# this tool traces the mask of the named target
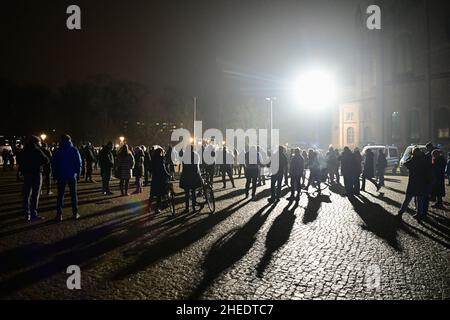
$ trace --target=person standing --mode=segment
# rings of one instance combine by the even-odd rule
[[[344,185],[346,192],[346,196],[354,196],[354,182],[356,173],[356,162],[353,154],[350,149],[346,146],[341,154],[339,158],[341,165],[341,171],[343,178]]]
[[[250,183],[252,186],[252,200],[256,201],[256,193],[258,174],[259,171],[260,155],[259,155],[256,147],[252,146],[245,154],[245,167],[244,172],[246,180],[245,191],[245,197],[247,198],[249,195]]]
[[[321,175],[320,165],[317,152],[311,149],[309,149],[308,154],[308,165],[310,172],[308,183],[303,189],[308,190],[309,186],[312,185],[316,187],[318,191],[320,191]]]
[[[161,200],[163,196],[167,195],[168,191],[168,184],[171,177],[168,171],[165,163],[165,159],[164,150],[160,147],[156,147],[154,150],[151,165],[152,176],[150,192],[149,200],[148,204],[150,213],[152,209],[152,202],[155,197],[156,201],[155,213],[159,213],[161,205]]]
[[[326,154],[326,162],[327,172],[330,183],[335,183],[335,177],[337,182],[338,178],[336,175],[336,167],[338,167],[338,162],[334,148],[330,146],[328,151]]]
[[[210,180],[208,181],[212,186],[213,184],[215,168],[215,163],[216,155],[215,148],[212,144],[208,144],[205,148],[204,150],[204,154],[205,162],[204,164],[206,173],[207,173],[207,178]]]
[[[113,144],[110,140],[99,152],[98,161],[100,168],[100,172],[102,179],[102,191],[103,195],[110,195],[114,194],[110,191],[110,183],[112,172],[113,167],[114,169],[114,156],[112,152],[113,150]]]
[[[53,194],[51,191],[51,172],[52,174],[51,165],[52,153],[46,143],[42,143],[42,150],[43,152],[50,161],[49,163],[43,166],[43,177],[44,183],[46,190],[46,194],[49,195]]]
[[[9,158],[9,152],[5,147],[2,152],[3,167],[3,171],[6,171],[8,166]]]
[[[82,167],[80,177],[85,177],[86,175],[86,159],[85,148],[87,148],[83,145],[82,144],[79,148],[79,152],[82,160]]]
[[[16,181],[21,181],[22,171],[22,161],[23,145],[21,144],[19,144],[16,150],[16,158],[17,166]]]
[[[260,146],[258,144],[257,148],[257,152],[259,156],[259,160],[258,167],[259,167],[258,174],[258,181],[257,186],[266,185],[266,175],[265,171],[267,166],[267,154],[264,149]]]
[[[446,175],[448,179],[448,186],[450,186],[450,153],[449,151],[447,158],[448,156],[447,160],[446,169]]]
[[[285,150],[286,154],[287,164],[286,168],[285,168],[283,173],[284,179],[284,185],[289,187],[289,171],[290,161],[292,157],[293,150],[290,150],[286,148]]]
[[[128,196],[129,180],[131,179],[132,173],[135,163],[134,157],[127,144],[124,144],[119,152],[118,157],[117,165],[118,169],[118,177],[120,180],[119,185],[122,196]]]
[[[284,175],[285,169],[287,166],[287,158],[283,146],[279,146],[278,151],[273,153],[271,156],[270,164],[271,178],[271,197],[267,200],[271,203],[277,201],[281,198],[281,194],[282,182]]]
[[[142,178],[144,175],[144,155],[143,151],[140,147],[136,147],[135,150],[134,154],[135,160],[135,165],[133,171],[135,179],[136,190],[135,190],[134,194],[137,194],[142,193],[143,189],[142,182]]]
[[[25,220],[30,221],[39,220],[43,218],[38,215],[38,206],[41,186],[42,184],[42,167],[50,162],[49,158],[42,152],[40,145],[41,143],[41,139],[35,136],[31,136],[23,151],[22,164],[22,171],[24,178],[23,192],[24,202]]]
[[[151,169],[151,158],[150,154],[149,149],[148,147],[142,146],[142,148],[144,152],[144,186],[148,186],[149,182],[149,177]]]
[[[412,156],[405,161],[404,166],[409,170],[409,176],[407,188],[404,201],[397,215],[401,218],[403,213],[407,210],[409,204],[413,197],[417,197],[417,211],[414,217],[419,220],[423,219],[426,215],[425,206],[425,201],[429,193],[429,185],[432,178],[431,166],[421,150],[417,147],[415,147],[412,152]]]
[[[367,148],[365,152],[364,159],[364,166],[363,170],[362,179],[361,191],[365,191],[366,180],[368,180],[373,183],[377,190],[377,192],[380,188],[380,187],[376,182],[374,179],[375,173],[375,162],[374,155],[371,149]]]
[[[340,174],[339,170],[340,168],[340,164],[339,160],[340,154],[338,149],[335,149],[335,155],[336,161],[335,174],[334,172],[336,179],[336,183],[339,184],[340,184]]]
[[[72,144],[70,135],[62,135],[59,147],[52,159],[52,167],[53,175],[57,181],[57,206],[56,221],[62,221],[65,188],[67,184],[70,190],[72,213],[74,219],[78,219],[80,216],[78,212],[77,181],[81,173],[81,169],[82,163],[80,154],[77,148]]]
[[[291,188],[291,195],[290,199],[298,199],[300,198],[301,190],[301,178],[303,174],[304,168],[304,160],[302,156],[301,157],[301,152],[299,148],[294,149],[294,154],[291,159],[290,166]],[[297,195],[295,198],[295,193],[297,190]]]
[[[89,141],[85,148],[84,154],[85,154],[86,167],[85,182],[96,182],[92,180],[93,169],[94,165],[97,160],[96,159],[94,149],[91,143]]]
[[[433,182],[432,186],[431,193],[432,198],[436,198],[436,203],[431,207],[435,208],[442,209],[444,208],[442,199],[445,195],[445,175],[446,163],[444,157],[439,149],[432,150],[432,162]]]
[[[225,189],[226,187],[226,176],[227,174],[231,182],[233,188],[236,188],[235,187],[232,168],[234,163],[233,155],[227,150],[226,146],[224,146],[221,153],[221,158],[222,162],[220,165],[220,169],[222,177],[223,188]]]
[[[167,167],[167,171],[170,175],[170,180],[173,181],[175,176],[175,163],[176,159],[175,154],[171,145],[169,145],[165,154],[165,163]]]
[[[185,196],[185,208],[184,213],[189,213],[189,198],[191,195],[192,205],[194,213],[196,209],[196,197],[195,190],[202,186],[202,179],[200,174],[200,170],[199,166],[200,158],[197,152],[195,152],[193,146],[189,145],[186,150],[183,154],[182,159],[182,171],[180,179],[180,188],[184,190]]]
[[[353,184],[354,194],[359,196],[360,192],[360,177],[362,173],[362,156],[360,152],[359,148],[356,147],[353,152],[354,156],[355,164],[355,172]]]
[[[376,168],[378,180],[378,186],[380,187],[384,186],[384,179],[385,171],[387,166],[387,162],[386,157],[384,153],[383,149],[379,149],[378,154],[376,165]]]
[[[433,183],[433,175],[431,175],[431,179],[428,181],[427,190],[428,190],[427,194],[424,199],[424,214],[425,216],[428,212],[429,204],[431,196],[432,187]],[[430,142],[426,144],[426,148],[427,152],[425,154],[425,158],[430,168],[431,168],[432,164],[432,152],[435,148],[431,141]]]
[[[302,150],[302,152],[301,154],[304,160],[304,164],[305,164],[301,182],[302,188],[305,186],[306,175],[306,171],[309,167],[308,166],[309,159],[308,158],[308,154],[306,150]]]

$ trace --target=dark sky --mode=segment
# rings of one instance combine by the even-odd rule
[[[0,34],[2,41],[0,78],[5,78],[22,83],[38,83],[54,87],[61,85],[70,80],[82,80],[96,74],[109,74],[115,78],[139,81],[151,87],[174,87],[187,94],[196,95],[218,92],[225,86],[240,89],[264,88],[279,85],[275,82],[243,82],[241,76],[231,78],[228,71],[254,75],[259,77],[283,80],[292,77],[302,65],[319,61],[332,67],[342,67],[351,60],[351,43],[354,27],[355,1],[319,0],[310,1],[254,0],[237,1],[219,0],[152,1],[148,0],[110,1],[103,0],[87,1],[47,1],[15,0],[2,5]],[[66,7],[71,4],[80,5],[82,12],[82,31],[70,31],[66,29]]]

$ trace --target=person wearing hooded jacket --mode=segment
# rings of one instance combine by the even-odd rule
[[[66,134],[61,137],[60,145],[52,159],[52,170],[54,178],[57,180],[57,210],[56,221],[62,221],[65,188],[68,184],[70,192],[72,212],[74,219],[78,219],[80,216],[78,212],[77,181],[81,173],[81,167],[82,165],[80,153],[76,147],[72,144],[71,137]]]
[[[41,142],[39,138],[35,136],[31,136],[23,151],[22,158],[22,171],[24,178],[23,192],[24,202],[25,217],[27,221],[43,219],[37,214],[40,193],[42,182],[42,167],[49,163],[49,159],[42,151],[40,145]]]

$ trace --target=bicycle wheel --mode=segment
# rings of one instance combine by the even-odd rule
[[[205,184],[204,187],[204,195],[205,201],[211,213],[214,213],[215,209],[215,204],[214,193],[211,185],[209,184]]]

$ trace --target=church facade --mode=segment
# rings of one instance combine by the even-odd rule
[[[396,1],[376,1],[381,8],[382,30],[370,30],[365,27],[365,10],[370,2],[360,3],[355,14],[355,48],[353,57],[354,62],[349,81],[340,94],[338,105],[334,107],[332,118],[332,143],[336,146],[360,147],[369,144],[397,145],[401,151],[408,145],[425,143],[431,141],[448,149],[450,145],[450,1],[416,0],[398,0]]]

